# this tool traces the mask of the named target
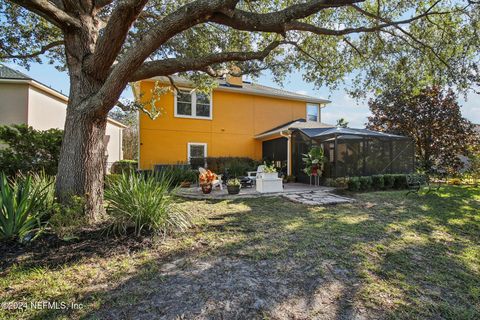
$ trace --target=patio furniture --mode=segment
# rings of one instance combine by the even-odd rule
[[[256,179],[260,178],[264,170],[265,166],[263,165],[259,165],[256,171],[248,171],[247,173],[247,177],[252,180],[253,184],[256,184]]]
[[[217,178],[218,179],[213,180],[211,184],[212,184],[212,188],[219,187],[221,191],[222,189],[223,191],[222,175],[217,175],[215,174]],[[205,168],[201,167],[199,167],[198,170],[201,175],[207,173],[207,171]]]

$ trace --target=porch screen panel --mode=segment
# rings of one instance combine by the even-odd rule
[[[337,177],[354,176],[358,176],[363,175],[363,163],[364,165],[363,156],[363,143],[362,139],[347,138],[345,139],[339,139],[337,145],[338,143],[338,150],[337,173]]]
[[[414,145],[412,141],[408,139],[400,140],[393,141],[392,146],[393,155],[392,168],[392,172],[397,173],[412,173],[414,170]]]
[[[308,153],[311,148],[312,144],[311,139],[302,134],[298,132],[294,132],[292,135],[292,174],[296,177],[298,182],[309,183],[309,178],[303,171],[303,167],[304,167],[302,158],[302,154]]]

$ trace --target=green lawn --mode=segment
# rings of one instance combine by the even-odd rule
[[[50,318],[134,319],[177,318],[319,319],[380,318],[419,319],[480,319],[480,188],[451,186],[427,195],[406,197],[404,192],[375,192],[355,195],[357,202],[353,204],[324,207],[307,207],[278,198],[268,198],[220,202],[186,201],[179,204],[192,214],[196,223],[196,228],[174,238],[132,241],[125,239],[94,239],[54,246],[39,253],[28,251],[10,260],[0,279],[0,302],[49,300],[81,303],[83,308],[76,310],[36,310],[28,307],[25,312],[0,310],[0,319]]]

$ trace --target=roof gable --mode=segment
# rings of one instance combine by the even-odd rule
[[[0,64],[0,79],[15,79],[26,80],[30,80],[32,79],[28,76],[18,71],[8,67],[2,64]]]

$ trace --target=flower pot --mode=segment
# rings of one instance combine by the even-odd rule
[[[278,178],[278,172],[272,172],[268,173],[264,172],[262,174],[262,179],[267,180],[274,180]]]
[[[228,194],[234,195],[239,193],[240,191],[240,186],[229,186],[227,185]]]
[[[206,184],[202,184],[201,186],[201,189],[204,194],[208,194],[211,193],[212,189],[212,184],[210,183]]]

